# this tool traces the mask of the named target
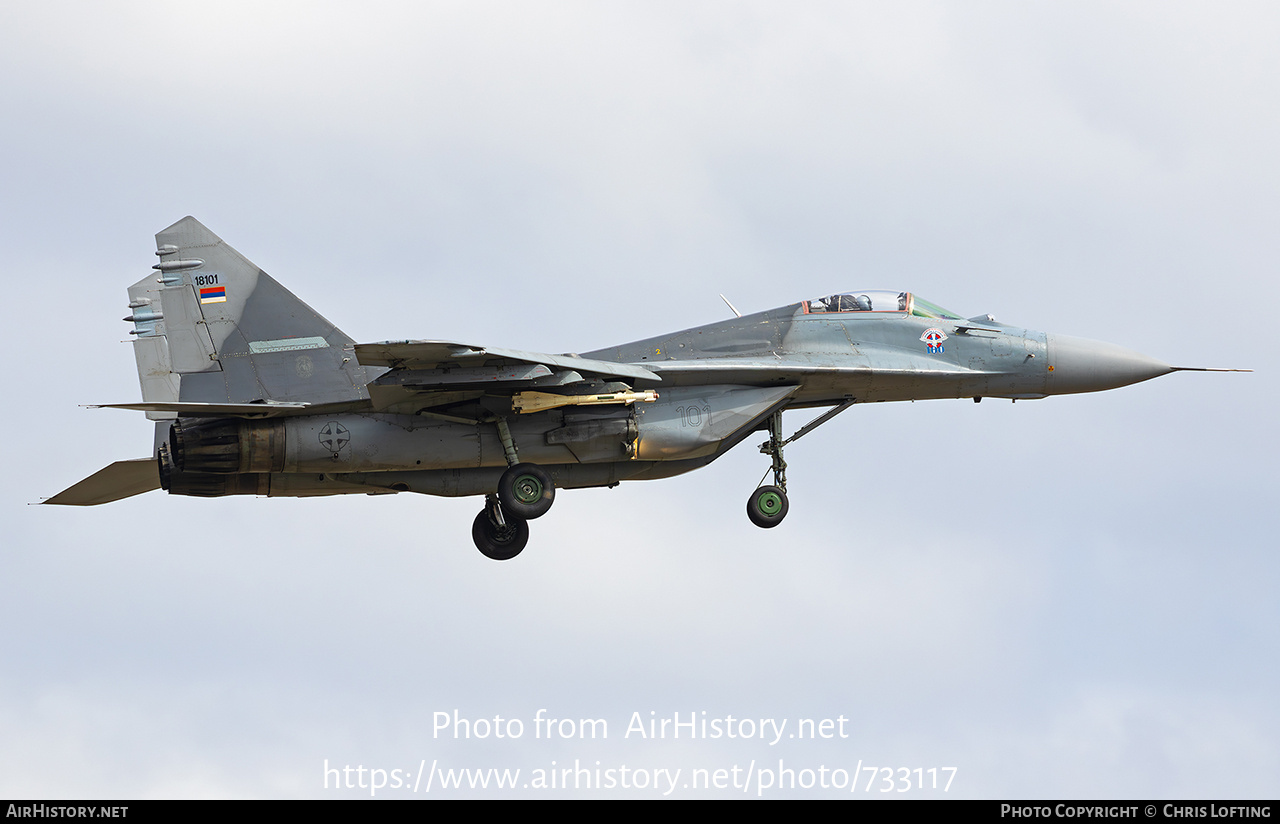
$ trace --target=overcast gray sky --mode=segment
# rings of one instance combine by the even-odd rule
[[[754,769],[957,768],[950,790],[901,792],[908,797],[1275,797],[1280,790],[1274,324],[1280,207],[1280,9],[1267,2],[875,3],[289,3],[7,2],[0,6],[0,269],[9,291],[7,404],[13,469],[2,483],[5,532],[0,567],[0,797],[335,797],[370,793],[325,788],[324,767],[522,769],[521,786],[550,765],[633,770]],[[745,497],[768,466],[751,441],[708,468],[678,479],[562,494],[518,560],[500,565],[478,555],[468,535],[479,501],[397,496],[310,500],[145,496],[86,510],[27,506],[113,461],[147,454],[151,426],[138,414],[78,406],[138,399],[124,288],[150,269],[154,233],[190,213],[359,341],[437,337],[551,352],[584,351],[726,317],[721,291],[746,313],[850,288],[908,289],[962,313],[1118,343],[1178,365],[1255,367],[1254,375],[1179,374],[1113,392],[1026,402],[882,404],[853,409],[788,450],[791,513],[780,529],[759,531],[745,519]],[[846,739],[644,739],[624,734],[632,715],[667,717],[846,720]],[[435,711],[522,720],[519,740],[434,738]],[[538,710],[551,717],[608,721],[605,741],[534,738]],[[452,792],[467,798],[565,794],[522,787]],[[567,791],[583,797],[661,796],[652,788]],[[766,789],[766,797],[848,795],[849,791]],[[677,797],[743,795],[678,786]]]

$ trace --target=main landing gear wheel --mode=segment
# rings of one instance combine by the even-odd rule
[[[747,513],[751,521],[757,526],[763,528],[771,528],[780,524],[785,517],[789,509],[789,503],[785,492],[777,486],[764,486],[755,490],[750,496],[747,503]]]
[[[505,525],[500,526],[494,522],[487,507],[477,515],[473,525],[472,534],[475,544],[482,554],[491,559],[500,561],[514,559],[525,547],[529,538],[529,528],[527,522],[523,519],[507,516]]]
[[[550,475],[540,467],[531,463],[520,463],[508,468],[501,477],[498,486],[498,496],[505,515],[520,520],[531,520],[542,516],[549,510],[554,501],[555,488]]]

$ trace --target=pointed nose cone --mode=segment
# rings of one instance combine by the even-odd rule
[[[1047,338],[1050,371],[1047,383],[1047,394],[1063,394],[1102,391],[1148,380],[1175,371],[1170,365],[1139,353],[1113,344],[1068,336],[1049,334]]]

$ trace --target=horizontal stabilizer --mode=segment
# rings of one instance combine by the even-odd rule
[[[42,502],[46,504],[86,506],[108,503],[161,488],[157,461],[152,458],[137,458],[115,462],[69,488]]]
[[[446,364],[469,365],[481,365],[493,361],[512,361],[542,365],[600,376],[659,382],[661,378],[653,372],[637,365],[608,362],[571,355],[556,355],[493,347],[478,347],[460,343],[443,341],[389,341],[355,345],[355,355],[360,365],[412,369],[429,369]]]

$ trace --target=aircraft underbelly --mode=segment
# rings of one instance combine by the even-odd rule
[[[164,455],[166,488],[181,494],[214,495],[261,491],[261,481],[269,475],[338,476],[342,475],[492,468],[503,469],[509,464],[498,425],[492,421],[469,422],[420,416],[350,413],[261,420],[180,420],[171,428]],[[795,387],[693,386],[665,388],[658,402],[561,410],[507,417],[506,422],[519,460],[544,466],[709,459],[791,396]],[[332,494],[332,484],[324,484],[312,494]]]
[[[287,421],[288,432],[285,470],[292,472],[369,472],[506,466],[505,452],[496,425],[487,422],[469,423],[393,415],[341,415],[330,418],[303,418]],[[563,428],[565,415],[559,411],[510,419],[510,430],[521,460],[541,464],[575,463],[579,460],[567,443],[548,443],[547,433]],[[626,459],[622,435],[614,439],[612,459]]]

